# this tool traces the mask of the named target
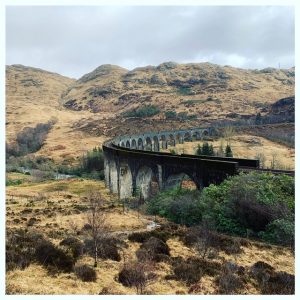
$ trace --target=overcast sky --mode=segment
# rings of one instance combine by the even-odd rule
[[[130,69],[140,66],[151,65],[157,65],[166,61],[174,61],[179,63],[208,61],[217,64],[248,68],[278,67],[279,63],[282,68],[288,68],[294,66],[294,12],[292,7],[276,6],[269,7],[257,6],[248,7],[193,6],[186,7],[160,6],[139,7],[135,6],[68,6],[50,6],[46,7],[12,6],[6,9],[6,64],[20,64],[41,68],[68,76],[78,78],[102,64],[114,64]]]

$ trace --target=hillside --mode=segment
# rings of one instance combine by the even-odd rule
[[[52,118],[57,119],[56,123],[49,133],[45,142],[38,154],[45,155],[56,160],[65,160],[71,162],[87,150],[99,145],[106,139],[113,136],[132,132],[203,126],[217,120],[246,120],[260,112],[262,116],[269,115],[275,116],[282,115],[282,111],[288,106],[288,118],[293,114],[293,105],[289,100],[275,103],[280,99],[294,95],[295,75],[294,67],[288,70],[281,70],[269,68],[261,70],[247,70],[207,63],[191,64],[180,64],[168,62],[157,66],[147,66],[129,71],[118,66],[110,65],[102,65],[77,80],[39,69],[18,65],[7,66],[6,73],[6,136],[8,144],[14,142],[17,134],[25,127],[34,127],[38,122],[46,123]],[[159,110],[155,115],[145,118],[125,118],[124,113],[138,108],[142,108],[151,104]],[[175,113],[183,113],[183,118],[171,118],[167,120],[165,116],[166,110]]]
[[[82,153],[99,144],[101,138],[92,137],[77,130],[72,130],[72,124],[85,117],[89,117],[92,113],[86,112],[79,114],[69,110],[61,106],[60,101],[61,95],[75,80],[57,74],[34,68],[20,65],[13,65],[6,68],[6,141],[10,143],[14,142],[17,134],[25,127],[34,127],[38,123],[46,123],[52,118],[56,119],[56,123],[48,135],[45,143],[39,153],[53,158],[57,160],[68,160],[72,161],[74,157],[82,155]]]
[[[170,110],[178,112],[183,111],[196,114],[197,118],[208,120],[219,118],[225,118],[232,112],[242,115],[254,114],[267,103],[272,103],[281,98],[293,95],[295,82],[294,69],[282,70],[269,68],[261,70],[247,70],[235,68],[228,66],[223,67],[209,63],[177,64],[169,61],[156,67],[150,66],[135,69],[131,71],[112,65],[102,65],[90,73],[85,75],[75,82],[64,94],[62,98],[65,107],[78,111],[87,110],[94,112],[114,112],[118,114],[137,107],[150,104],[158,106],[161,110],[160,118],[164,116],[163,111]]]

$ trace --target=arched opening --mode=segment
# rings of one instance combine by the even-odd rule
[[[128,139],[126,142],[126,148],[130,148],[130,141]]]
[[[141,199],[146,199],[153,196],[157,194],[159,190],[159,186],[156,178],[151,168],[146,166],[144,166],[139,169],[136,179],[136,196],[141,197],[143,198]]]
[[[160,140],[162,150],[163,149],[167,149],[167,143],[166,136],[165,135],[161,135]]]
[[[173,174],[168,177],[164,185],[166,189],[169,189],[181,186],[181,188],[193,190],[197,189],[197,185],[196,184],[190,176],[184,173],[180,173],[176,174]]]
[[[192,140],[195,141],[197,141],[201,139],[201,135],[199,131],[194,131],[196,132],[193,132],[192,136]]]
[[[137,144],[135,139],[133,139],[131,143],[131,148],[133,149],[137,149]]]
[[[138,150],[143,150],[144,149],[143,145],[143,141],[142,138],[139,138],[138,141]]]
[[[203,137],[207,137],[209,133],[208,130],[203,130],[202,135]]]
[[[130,169],[128,165],[126,164],[120,166],[119,180],[120,180],[119,184],[120,188],[120,199],[123,199],[128,198],[132,196],[132,174]]]
[[[121,147],[125,147],[125,143],[122,141],[120,145]]]
[[[159,152],[160,148],[159,145],[159,141],[157,136],[154,136],[153,139],[153,151]]]
[[[145,150],[150,151],[152,151],[152,142],[150,137],[147,137],[145,141]]]
[[[184,142],[189,142],[193,139],[191,139],[191,135],[190,132],[186,132],[184,135]]]
[[[175,143],[178,144],[182,144],[183,142],[183,141],[182,137],[180,133],[179,133],[175,135]]]
[[[168,137],[168,145],[174,147],[175,145],[175,139],[173,134],[170,134]]]

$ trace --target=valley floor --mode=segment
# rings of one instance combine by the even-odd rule
[[[136,290],[131,287],[124,287],[117,279],[118,274],[124,265],[124,261],[136,260],[135,252],[139,249],[141,243],[130,241],[127,235],[133,232],[142,232],[147,231],[147,227],[155,218],[133,210],[126,209],[124,213],[122,207],[115,195],[110,195],[103,182],[83,179],[74,179],[40,182],[32,182],[30,176],[11,172],[7,177],[15,179],[19,178],[23,182],[16,186],[8,186],[6,190],[6,222],[7,230],[22,228],[31,231],[39,232],[56,245],[63,239],[69,236],[76,236],[83,227],[87,221],[87,211],[88,205],[85,195],[86,190],[98,189],[105,199],[105,210],[112,235],[122,239],[128,245],[123,250],[121,261],[99,259],[99,263],[96,269],[97,277],[96,282],[83,282],[73,273],[49,273],[46,268],[39,264],[33,263],[23,270],[19,269],[9,270],[6,275],[6,294],[100,294],[136,294]],[[211,276],[206,274],[197,282],[192,285],[174,278],[171,260],[192,258],[197,256],[196,251],[184,243],[180,237],[175,234],[165,241],[170,249],[170,261],[155,262],[154,268],[155,278],[146,288],[144,293],[149,294],[219,294],[219,287],[215,275]],[[265,244],[259,242],[247,240],[241,247],[241,254],[227,254],[222,251],[209,260],[222,266],[229,262],[245,268],[244,282],[242,286],[236,293],[241,294],[260,294],[261,290],[258,284],[249,274],[252,265],[257,262],[262,261],[272,266],[276,272],[283,271],[294,275],[294,256],[288,248]],[[93,259],[87,255],[82,255],[76,263],[85,263],[93,267]],[[165,220],[157,217],[155,220],[164,226],[169,223]],[[179,226],[179,231],[185,232],[185,228]]]

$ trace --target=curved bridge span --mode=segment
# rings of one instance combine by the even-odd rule
[[[208,186],[213,183],[218,185],[229,176],[237,175],[240,171],[259,170],[259,161],[252,159],[245,159],[218,157],[189,155],[185,154],[179,155],[163,152],[159,152],[160,149],[166,149],[170,146],[174,146],[178,143],[184,143],[185,141],[200,140],[214,133],[214,128],[196,128],[190,129],[173,131],[153,132],[134,135],[123,136],[107,141],[103,145],[105,181],[106,185],[112,193],[118,194],[120,199],[123,199],[138,195],[145,199],[159,191],[173,187],[179,184],[187,178],[195,183],[198,190]]]

